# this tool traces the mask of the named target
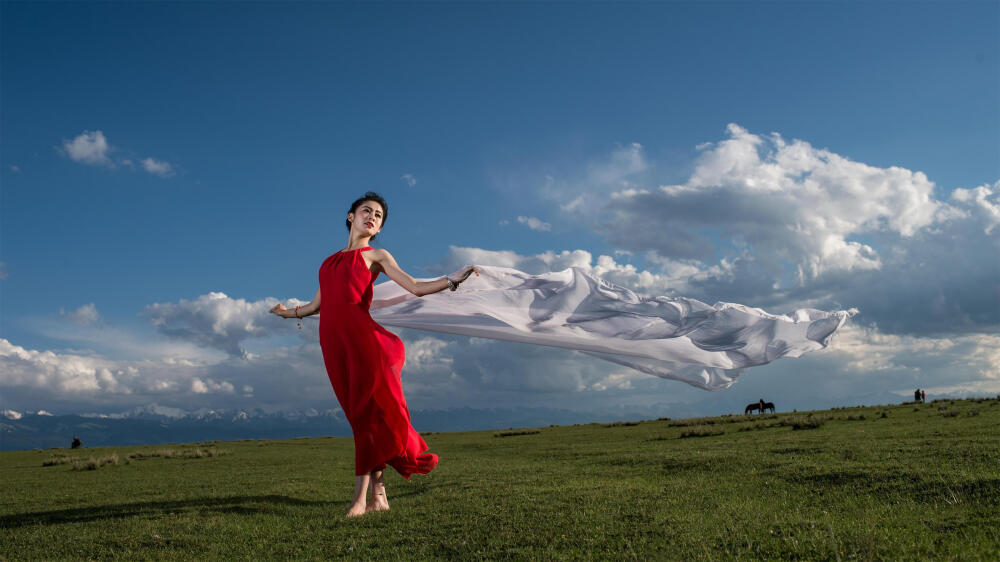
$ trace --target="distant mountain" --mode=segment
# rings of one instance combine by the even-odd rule
[[[68,447],[74,437],[79,437],[86,447],[114,446],[251,439],[288,439],[298,437],[351,436],[351,427],[340,410],[309,410],[268,413],[261,410],[201,410],[190,412],[153,404],[116,414],[52,415],[46,412],[24,413],[8,410],[0,411],[0,450],[44,449],[56,447]],[[584,413],[565,410],[540,408],[488,409],[457,408],[448,410],[426,410],[413,412],[411,416],[414,427],[420,432],[430,432],[496,429],[610,421],[648,417],[641,414],[604,413]]]
[[[191,411],[151,404],[125,412],[108,414],[54,415],[43,410],[34,412],[0,411],[0,450],[67,447],[76,435],[88,447],[251,439],[288,439],[298,437],[351,436],[351,427],[339,409],[268,412],[260,409],[238,410],[203,409]],[[411,415],[413,425],[420,432],[466,431],[648,419],[669,416],[675,419],[727,413],[742,414],[745,405],[758,399],[733,393],[722,396],[714,394],[698,402],[659,404],[644,410],[617,410],[601,412],[582,412],[553,408],[524,408],[490,409],[463,408],[413,411]],[[845,405],[898,403],[906,398],[888,392],[852,397],[843,401],[813,396],[773,398],[779,413],[794,410],[821,409]]]
[[[303,436],[351,435],[350,427],[339,411],[321,412],[290,412],[273,414],[241,411],[202,411],[189,413],[167,412],[143,408],[129,413],[104,415],[42,415],[4,411],[0,424],[0,450],[13,450],[39,448],[67,447],[75,436],[80,438],[84,445],[89,447],[189,442],[213,440],[267,439],[285,439]]]

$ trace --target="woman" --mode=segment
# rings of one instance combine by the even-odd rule
[[[346,222],[349,233],[348,246],[325,260],[319,270],[319,288],[310,304],[290,309],[279,303],[270,311],[285,318],[299,318],[320,313],[320,342],[327,371],[337,397],[353,429],[356,457],[356,480],[354,498],[346,516],[353,517],[372,511],[389,510],[382,473],[387,463],[408,479],[412,473],[426,474],[436,466],[439,457],[425,452],[428,446],[412,427],[399,376],[405,357],[402,341],[374,321],[369,313],[373,292],[373,281],[383,272],[400,286],[418,297],[449,289],[453,291],[473,273],[479,274],[477,268],[468,265],[453,279],[446,277],[431,281],[417,281],[401,269],[388,251],[369,247],[387,220],[387,203],[378,193],[368,192],[351,205]],[[366,499],[370,487],[371,503]]]

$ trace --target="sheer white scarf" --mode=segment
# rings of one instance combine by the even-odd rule
[[[383,325],[550,346],[575,350],[659,377],[678,380],[708,390],[727,389],[746,368],[765,364],[783,356],[794,357],[826,347],[832,336],[856,310],[826,312],[813,309],[799,309],[786,315],[774,315],[757,308],[723,302],[711,306],[694,299],[675,297],[643,297],[576,268],[534,276],[505,267],[479,266],[481,276],[472,276],[454,292],[444,291],[418,299],[392,281],[375,285],[371,312],[374,319]]]

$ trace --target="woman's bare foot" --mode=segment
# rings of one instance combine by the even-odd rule
[[[379,511],[386,511],[390,510],[390,508],[386,497],[384,493],[374,495],[372,500],[366,508],[366,512]]]
[[[369,511],[364,504],[352,504],[345,516],[349,518],[362,516]]]
[[[349,518],[364,515],[367,511],[366,506],[367,502],[366,498],[371,474],[365,474],[360,476],[356,476],[356,480],[353,501],[346,515]]]
[[[371,490],[371,501],[366,508],[366,512],[377,511],[388,511],[390,508],[387,499],[383,474],[382,471],[373,471],[370,476]]]

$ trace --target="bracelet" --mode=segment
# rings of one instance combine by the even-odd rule
[[[455,291],[457,289],[458,285],[452,280],[448,277],[446,277],[446,282],[447,280],[448,287],[451,291]]]

